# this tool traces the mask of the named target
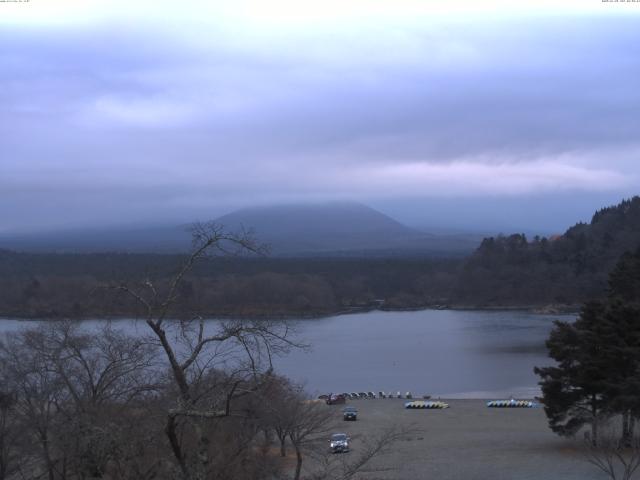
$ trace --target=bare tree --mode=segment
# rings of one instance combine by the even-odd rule
[[[326,437],[327,432],[330,430],[334,416],[334,412],[324,404],[314,401],[309,401],[298,397],[295,402],[292,402],[289,413],[291,419],[288,431],[288,435],[295,450],[296,456],[296,466],[294,476],[294,480],[299,480],[301,474],[303,458],[303,452],[306,447],[316,448],[317,440],[321,437]]]
[[[249,233],[231,234],[215,223],[197,224],[193,227],[193,250],[168,285],[156,285],[150,279],[137,286],[121,284],[114,287],[135,299],[143,309],[146,323],[155,337],[165,356],[176,391],[176,404],[167,411],[165,432],[183,479],[203,480],[210,469],[210,427],[213,420],[236,415],[232,410],[232,401],[258,389],[262,372],[270,370],[272,357],[289,349],[294,344],[290,338],[290,329],[286,322],[262,321],[227,321],[208,325],[200,315],[194,315],[188,320],[170,320],[172,309],[180,299],[181,288],[186,277],[198,262],[212,255],[236,255],[245,252],[259,253],[261,250]],[[196,440],[196,446],[188,445],[178,432],[186,426],[192,429]],[[214,378],[206,375],[213,370],[226,371],[225,375]]]
[[[281,457],[286,457],[287,453],[286,448],[288,437],[297,419],[297,415],[292,415],[292,412],[297,412],[299,402],[303,401],[306,397],[302,386],[294,384],[287,378],[275,375],[271,375],[269,381],[265,382],[263,388],[260,393],[262,404],[262,412],[263,426],[266,431],[274,433],[278,441],[280,454]]]
[[[14,410],[16,405],[16,398],[14,394],[0,391],[0,480],[7,480],[20,470],[22,460],[20,452],[19,445],[22,442],[23,436],[21,425],[17,422],[14,414]]]
[[[0,344],[0,351],[4,386],[16,396],[15,407],[13,411],[32,438],[32,442],[39,447],[38,450],[23,452],[23,456],[40,457],[40,462],[30,461],[32,472],[43,470],[48,480],[55,480],[60,462],[60,456],[53,443],[55,427],[58,420],[58,405],[64,401],[65,394],[62,382],[51,370],[43,354],[37,349],[32,348],[34,335],[29,330],[11,336]]]
[[[620,426],[612,421],[612,418],[598,420],[598,437],[597,442],[593,442],[589,435],[585,435],[584,452],[586,460],[613,480],[631,480],[640,466],[640,436],[632,432],[621,432],[627,425]]]
[[[296,385],[286,378],[274,376],[263,392],[265,398],[263,408],[264,423],[273,429],[279,441],[281,457],[286,455],[285,444],[288,439],[296,454],[296,461],[293,473],[293,480],[299,480],[302,476],[303,461],[308,458],[309,464],[306,475],[313,480],[347,480],[366,470],[374,458],[385,454],[398,440],[418,432],[414,428],[393,426],[385,429],[378,435],[368,438],[357,439],[357,448],[348,455],[335,455],[328,453],[327,442],[330,432],[337,427],[336,421],[342,424],[342,416],[336,414],[335,409],[318,400],[310,400],[301,385]]]
[[[315,456],[318,463],[317,473],[310,476],[310,480],[349,480],[366,471],[385,471],[393,469],[389,467],[371,467],[372,460],[389,452],[397,442],[409,436],[420,433],[416,428],[405,426],[388,426],[380,434],[367,438],[363,438],[357,448],[353,448],[350,456],[326,454]]]
[[[288,441],[296,451],[295,478],[301,478],[303,459],[316,455],[320,441],[324,445],[333,414],[329,407],[308,400],[301,387],[273,374],[272,358],[302,344],[292,341],[290,324],[282,321],[254,321],[234,320],[207,322],[197,314],[177,320],[176,311],[183,311],[184,282],[192,268],[211,254],[225,254],[260,251],[248,235],[228,235],[214,223],[194,227],[194,249],[170,281],[111,285],[143,307],[148,335],[129,336],[111,326],[87,329],[70,322],[52,322],[13,334],[0,341],[0,384],[8,396],[0,395],[0,478],[13,474],[51,480],[120,479],[251,480],[279,478],[287,466],[267,448],[258,448],[262,432],[276,431],[283,454]],[[330,469],[323,478],[350,478],[385,447],[365,442],[351,463],[338,465],[329,461]],[[24,441],[14,442],[21,435]]]
[[[49,479],[90,476],[95,479],[103,476],[117,452],[118,440],[117,425],[124,412],[128,410],[134,400],[141,400],[156,389],[152,364],[152,347],[142,339],[129,337],[107,325],[98,330],[83,330],[76,324],[68,322],[52,322],[10,335],[0,345],[0,361],[3,384],[13,391],[15,405],[12,410],[12,420],[20,423],[26,434],[40,445],[40,462],[31,461],[32,472],[27,476],[34,476],[37,469],[43,469]],[[21,452],[24,456],[32,454],[29,450]]]

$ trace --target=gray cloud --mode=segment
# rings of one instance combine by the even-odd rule
[[[250,203],[345,197],[383,202],[400,196],[409,198],[550,195],[572,192],[632,192],[638,180],[640,94],[634,81],[640,77],[639,34],[635,17],[542,18],[425,25],[378,25],[354,31],[288,33],[278,36],[247,38],[211,26],[181,35],[155,25],[118,29],[116,24],[70,30],[10,28],[0,34],[0,201],[5,230],[46,225],[170,218],[207,210],[215,213]]]

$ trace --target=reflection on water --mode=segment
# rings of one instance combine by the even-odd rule
[[[309,352],[295,351],[285,357],[276,359],[277,370],[305,384],[313,392],[372,391],[411,391],[416,395],[428,394],[446,397],[488,398],[509,396],[530,397],[538,394],[537,378],[533,373],[533,367],[550,364],[543,345],[554,320],[573,320],[573,315],[540,315],[524,312],[502,311],[473,311],[427,310],[411,312],[373,312],[299,321],[298,328],[300,338],[313,346]],[[149,333],[142,322],[120,321],[113,323],[133,334]],[[11,331],[35,323],[0,319],[0,331]],[[102,321],[89,321],[86,325],[97,325]]]

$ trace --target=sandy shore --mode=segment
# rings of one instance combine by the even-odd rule
[[[370,480],[379,479],[403,479],[470,480],[474,479],[509,480],[553,480],[557,479],[578,480],[601,479],[606,478],[583,458],[580,440],[561,439],[550,431],[542,408],[526,409],[489,409],[484,400],[447,400],[451,408],[444,410],[404,410],[404,399],[353,400],[348,404],[358,408],[359,418],[357,422],[345,422],[341,420],[341,406],[331,406],[336,412],[335,431],[343,431],[352,437],[352,452],[345,455],[355,455],[362,439],[377,435],[391,425],[411,426],[419,430],[393,445],[387,455],[375,459],[370,468],[358,478]],[[391,469],[387,471],[376,471],[380,468]]]

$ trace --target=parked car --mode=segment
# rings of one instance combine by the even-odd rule
[[[379,391],[378,394],[379,398],[387,398],[387,396],[385,392],[383,391]]]
[[[359,399],[359,397],[357,393],[353,392],[352,391],[349,395],[349,398],[354,400]]]
[[[342,404],[346,403],[346,399],[344,395],[340,394],[331,394],[326,400],[327,405]]]
[[[332,434],[330,440],[329,440],[332,453],[341,453],[349,451],[349,444],[350,438],[344,433],[335,433],[337,434]]]
[[[318,396],[318,399],[325,400],[329,399],[329,395],[325,394],[322,394]]]
[[[376,399],[376,397],[375,393],[370,391],[371,392],[367,392],[367,397],[370,399]]]
[[[357,409],[354,407],[348,406],[343,409],[343,420],[348,421],[356,421],[357,419]]]
[[[359,398],[363,399],[367,399],[367,393],[365,392],[359,392],[358,394]]]

